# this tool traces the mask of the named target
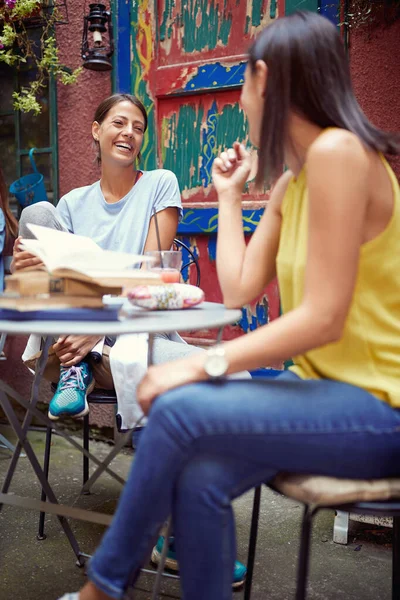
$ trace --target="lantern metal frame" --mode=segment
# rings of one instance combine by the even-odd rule
[[[112,69],[112,63],[110,59],[114,52],[114,42],[113,27],[111,13],[103,3],[91,3],[89,6],[89,14],[84,16],[84,25],[82,37],[81,55],[83,60],[83,66],[88,69],[98,71],[107,71]],[[89,32],[93,33],[97,32],[101,34],[108,33],[108,46],[105,45],[90,47],[88,37]]]

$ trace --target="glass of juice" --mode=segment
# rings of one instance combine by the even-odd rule
[[[176,250],[172,251],[147,251],[145,254],[154,258],[155,262],[150,266],[150,270],[154,272],[158,272],[163,282],[168,283],[179,283],[181,279],[180,276],[180,270],[182,266],[182,254],[180,250]]]

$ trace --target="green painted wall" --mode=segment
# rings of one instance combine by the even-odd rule
[[[307,10],[315,12],[319,11],[318,10],[318,0],[286,0],[285,5],[285,14],[288,15],[298,10]]]

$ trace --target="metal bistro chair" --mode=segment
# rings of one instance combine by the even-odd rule
[[[304,504],[304,511],[301,528],[301,536],[297,572],[296,593],[295,600],[306,600],[310,549],[310,541],[313,518],[319,510],[326,509],[368,515],[393,517],[392,568],[392,600],[400,600],[400,479],[392,478],[377,480],[354,480],[320,476],[289,474],[278,474],[270,487],[286,496]],[[260,501],[261,487],[257,487],[255,491],[249,547],[248,566],[248,572],[245,588],[244,600],[250,600],[257,536]]]
[[[15,448],[9,441],[5,436],[0,433],[0,448],[5,448],[11,452],[14,452]],[[7,358],[4,353],[4,349],[6,341],[7,335],[8,334],[2,333],[0,335],[0,361],[5,361]],[[4,274],[7,275],[11,274],[10,268],[11,266],[12,256],[6,255],[3,256],[4,266]],[[23,453],[20,454],[21,458],[27,456]],[[5,392],[0,392],[1,393]]]
[[[15,449],[15,447],[4,435],[0,433],[0,447],[8,450],[13,453]],[[0,361],[6,360],[6,357],[4,353],[4,348],[7,336],[8,335],[4,333],[0,333]],[[27,456],[23,453],[19,456],[24,457]],[[4,391],[0,391],[0,395],[5,393]]]
[[[196,272],[196,284],[199,288],[200,282],[200,267],[198,258],[189,246],[179,239],[174,239],[174,246],[182,249],[183,257],[183,264],[181,268],[181,273],[184,278],[189,278],[191,265],[194,265]],[[117,398],[114,390],[109,390],[95,389],[87,398],[88,404],[107,405],[117,405]],[[49,426],[46,431],[46,435],[44,461],[44,471],[46,479],[48,479],[50,461],[52,430]],[[90,434],[89,419],[89,413],[83,419],[83,446],[85,450],[89,451],[89,438]],[[44,531],[45,513],[40,513],[39,524],[37,539],[42,540],[46,538]],[[89,478],[89,460],[87,456],[83,455],[83,485],[85,485]],[[42,489],[41,501],[46,501],[46,495]],[[52,391],[55,391],[56,385],[52,384]],[[83,492],[89,494],[90,490]]]

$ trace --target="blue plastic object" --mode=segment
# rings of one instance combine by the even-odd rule
[[[21,207],[25,207],[34,203],[48,200],[44,183],[43,175],[38,172],[33,155],[35,148],[31,148],[29,152],[29,158],[34,172],[24,176],[12,183],[9,189],[10,193],[14,194]]]

